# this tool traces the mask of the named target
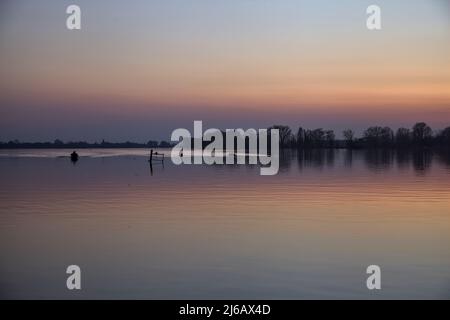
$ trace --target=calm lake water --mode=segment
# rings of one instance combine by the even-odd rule
[[[73,166],[67,155],[73,150],[0,150],[0,298],[64,298],[232,299],[381,298],[450,298],[450,156],[428,152],[405,153],[343,150],[283,154],[279,174],[275,176],[259,176],[259,166],[239,166],[173,165],[168,157],[163,165],[154,165],[151,173],[147,160],[148,150],[136,149],[80,150],[81,159]],[[73,263],[82,268],[82,291],[66,290],[66,267]],[[380,265],[382,272],[382,290],[369,291],[366,287],[366,267],[372,264]]]

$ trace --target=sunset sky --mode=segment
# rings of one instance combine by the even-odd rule
[[[0,2],[0,140],[20,139],[26,141],[55,140],[100,140],[145,142],[150,139],[169,139],[171,131],[182,126],[192,129],[192,120],[203,120],[205,127],[234,128],[264,128],[273,124],[284,124],[309,128],[324,127],[340,131],[350,126],[358,132],[369,125],[410,126],[417,121],[426,121],[436,130],[450,125],[450,2],[446,0],[344,0],[340,1],[312,0],[226,0],[90,1],[86,0],[60,1],[15,0]],[[369,31],[366,27],[366,7],[372,4],[380,5],[382,12],[382,31]],[[66,7],[71,4],[80,5],[82,12],[82,29],[77,31],[66,30]]]

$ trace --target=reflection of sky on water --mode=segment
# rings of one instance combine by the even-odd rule
[[[135,156],[134,150],[100,150],[91,152],[122,153],[120,157],[82,157],[74,167],[67,158],[0,157],[0,249],[3,258],[0,263],[1,297],[73,298],[431,298],[449,298],[450,278],[450,256],[447,249],[450,239],[450,168],[447,156],[439,154],[317,150],[311,152],[282,154],[279,175],[260,177],[258,166],[175,166],[168,160],[164,166],[154,165],[152,176],[145,157]],[[83,273],[83,290],[76,294],[65,289],[65,266],[79,263]],[[365,289],[365,269],[370,263],[382,266],[382,291],[375,293]]]

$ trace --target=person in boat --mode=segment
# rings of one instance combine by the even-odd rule
[[[70,156],[72,161],[75,162],[77,161],[79,157],[77,153],[74,151],[73,151]]]

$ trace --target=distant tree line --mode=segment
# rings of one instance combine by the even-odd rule
[[[361,148],[404,148],[427,147],[450,147],[450,127],[437,131],[433,131],[425,122],[418,122],[411,129],[407,128],[399,128],[395,133],[390,127],[373,126],[366,129],[363,133],[362,137],[356,137],[353,130],[347,129],[342,132],[343,139],[337,140],[333,130],[324,130],[323,128],[311,129],[305,129],[301,127],[294,133],[288,126],[278,125],[273,126],[268,129],[278,129],[280,137],[279,143],[281,148]]]
[[[279,129],[279,142],[280,148],[288,149],[339,148],[410,148],[433,147],[441,147],[450,148],[450,126],[442,130],[434,131],[424,122],[420,122],[415,124],[412,128],[399,128],[395,133],[390,127],[373,126],[366,129],[363,133],[362,137],[356,137],[353,130],[347,129],[342,132],[343,139],[337,139],[333,130],[326,130],[322,128],[312,129],[306,129],[299,127],[297,131],[293,133],[289,126],[279,125],[274,125],[268,129]],[[53,142],[21,142],[17,140],[6,142],[0,142],[0,148],[70,148],[74,149],[85,148],[170,148],[175,144],[165,141],[155,141],[151,140],[146,143],[126,142],[115,143],[104,141],[100,143],[76,142],[65,142],[57,139]]]
[[[6,149],[25,148],[67,148],[74,149],[97,148],[169,148],[174,145],[166,141],[157,141],[151,140],[146,143],[139,143],[127,141],[125,142],[108,142],[104,140],[99,143],[97,142],[91,143],[83,141],[75,142],[70,141],[68,142],[64,142],[59,139],[57,139],[52,142],[23,142],[16,140],[11,141],[7,142],[0,142],[0,148]]]

